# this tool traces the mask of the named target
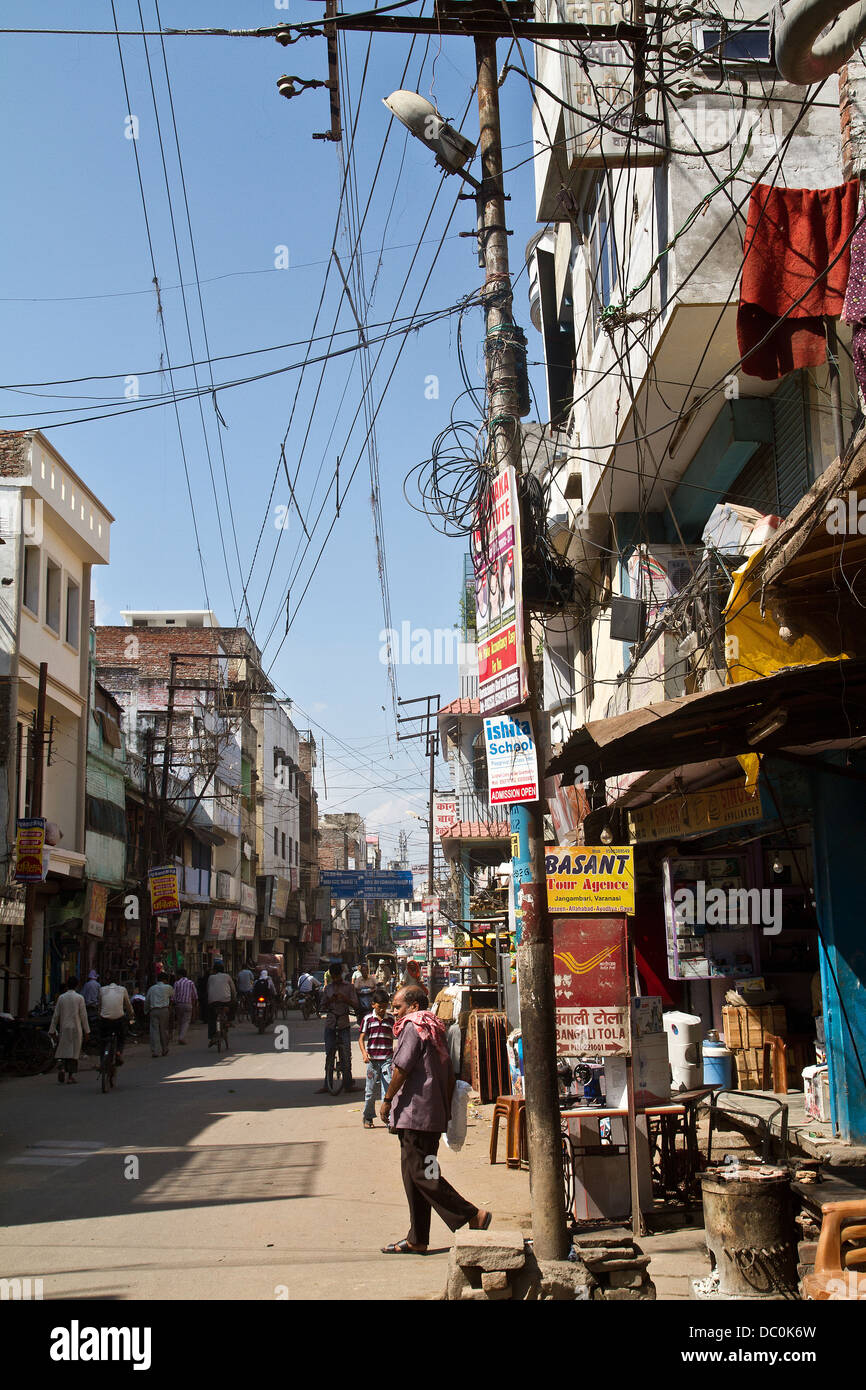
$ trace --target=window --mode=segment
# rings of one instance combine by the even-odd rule
[[[79,644],[80,608],[80,587],[74,581],[67,579],[65,641],[77,649]]]
[[[770,58],[769,29],[767,25],[752,23],[748,28],[738,32],[729,31],[723,36],[721,29],[711,28],[701,28],[701,35],[704,52],[709,52],[715,60],[722,60],[726,63],[759,62],[768,63]]]
[[[33,614],[38,617],[39,609],[41,552],[39,546],[25,545],[23,604]]]
[[[295,862],[296,866],[299,865],[299,841],[295,840]]]
[[[472,774],[474,790],[479,793],[486,793],[488,789],[488,779],[487,762],[483,730],[474,737],[472,745]]]
[[[281,857],[285,862],[286,856],[286,838],[285,833],[282,833],[281,839],[282,845],[282,850]]]
[[[279,854],[279,832],[277,827],[275,825],[274,830],[274,847],[273,851],[275,857]]]
[[[48,558],[46,566],[45,624],[59,636],[60,632],[61,589],[62,571],[60,566]]]
[[[618,278],[618,264],[615,228],[613,218],[611,191],[608,176],[602,174],[597,181],[591,202],[585,212],[585,233],[590,263],[591,287],[590,291],[594,334],[598,334],[601,322],[601,310],[610,304],[617,290]]]

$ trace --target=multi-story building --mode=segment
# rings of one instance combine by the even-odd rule
[[[46,879],[36,890],[29,1000],[17,998],[24,942],[23,895],[7,887],[0,915],[0,962],[3,968],[3,1007],[15,1010],[32,1006],[50,987],[50,959],[80,949],[85,912],[84,881],[86,871],[89,650],[88,641],[92,566],[108,564],[112,516],[40,432],[0,432],[0,574],[3,620],[0,630],[0,812],[4,836],[7,884],[11,881],[17,819],[33,815],[35,725],[41,665],[46,665],[46,735],[43,760],[42,816],[57,825],[61,838],[51,847]]]
[[[319,869],[364,870],[367,863],[367,851],[365,822],[358,813],[328,813],[319,819]],[[346,963],[353,964],[358,960],[362,940],[366,939],[367,912],[374,906],[361,899],[350,899],[331,897],[329,901],[330,920],[323,924],[323,954],[342,957]]]
[[[228,968],[257,953],[257,738],[251,710],[270,687],[262,674],[259,652],[245,629],[220,627],[213,612],[125,612],[126,627],[97,627],[97,667],[100,680],[123,707],[127,741],[151,798],[164,812],[151,830],[148,857],[150,866],[175,860],[181,872],[182,902],[191,912],[158,924],[157,951],[177,952],[171,941],[181,936],[191,957],[223,955]],[[149,905],[142,900],[143,917]]]
[[[800,728],[794,767],[780,731],[792,706],[785,673],[858,646],[825,628],[823,648],[804,653],[797,625],[765,614],[760,567],[737,601],[753,616],[750,652],[727,603],[750,556],[757,565],[802,498],[832,464],[859,408],[845,325],[827,321],[828,360],[807,368],[752,376],[737,337],[745,220],[755,185],[837,190],[845,177],[836,78],[827,81],[816,104],[778,78],[761,4],[722,5],[728,19],[665,17],[661,51],[648,55],[648,86],[636,100],[629,50],[615,45],[576,56],[572,44],[545,43],[536,49],[536,213],[546,228],[529,242],[530,314],[545,361],[549,452],[533,468],[548,498],[548,539],[573,571],[573,593],[534,625],[531,646],[544,645],[544,704],[556,770],[583,785],[566,807],[556,834],[598,843],[634,843],[639,889],[632,929],[643,987],[721,1027],[724,996],[738,977],[760,976],[785,1004],[789,1034],[801,1038],[807,1056],[816,1035],[812,986],[820,965],[828,1030],[846,1010],[825,942],[844,915],[851,886],[824,866],[834,792],[814,755],[831,726],[849,751],[852,731],[835,725],[831,711]],[[669,903],[671,886],[717,873],[744,887],[780,893],[780,921],[717,932],[680,930]],[[724,715],[745,681],[775,673],[765,699],[786,711],[766,720],[742,712],[735,732]],[[849,1087],[861,1088],[857,1126],[863,1136],[866,1096],[841,1048],[836,1061],[837,1112]],[[581,18],[567,0],[549,0],[536,8],[543,18]],[[669,724],[687,708],[700,728],[688,746]],[[659,746],[625,752],[627,732],[652,728]],[[779,265],[791,251],[791,239],[778,238]]]
[[[301,854],[299,736],[290,716],[291,704],[266,695],[253,704],[252,717],[257,736],[258,808],[257,841],[258,876],[261,905],[259,936],[262,949],[274,954],[285,955],[287,972],[292,973],[297,965],[297,950],[301,924],[300,899]]]

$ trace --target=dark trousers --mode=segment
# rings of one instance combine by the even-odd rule
[[[460,1196],[440,1173],[437,1155],[441,1135],[435,1132],[398,1129],[401,1147],[401,1170],[410,1212],[410,1227],[407,1239],[411,1245],[427,1245],[429,1241],[431,1217],[431,1208],[435,1210],[450,1230],[455,1231],[476,1216],[478,1208]]]

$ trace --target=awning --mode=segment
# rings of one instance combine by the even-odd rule
[[[633,771],[666,768],[751,753],[764,753],[838,741],[852,741],[866,734],[866,658],[792,669],[768,677],[647,706],[607,720],[594,721],[574,733],[547,767],[547,776],[559,772],[567,776],[586,766],[590,780]]]

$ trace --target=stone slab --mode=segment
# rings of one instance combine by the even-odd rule
[[[637,1289],[643,1287],[647,1280],[645,1274],[639,1270],[613,1270],[609,1276],[609,1284],[611,1288],[630,1288]]]
[[[494,1290],[500,1290],[509,1288],[508,1275],[506,1271],[494,1271],[492,1272],[483,1272],[481,1278],[481,1285],[485,1292],[490,1292]]]
[[[588,1268],[594,1273],[605,1273],[623,1270],[641,1270],[646,1269],[650,1262],[650,1256],[644,1255],[636,1255],[629,1258],[612,1258],[599,1260],[585,1256],[584,1261]]]
[[[596,1290],[594,1296],[604,1301],[654,1301],[657,1295],[653,1283],[648,1283],[640,1289],[613,1288],[604,1291]]]
[[[634,1234],[626,1228],[620,1227],[575,1236],[573,1240],[574,1246],[581,1250],[588,1248],[605,1248],[629,1246],[634,1246]]]
[[[474,1267],[489,1272],[522,1268],[525,1262],[524,1235],[518,1230],[498,1230],[476,1231],[463,1229],[457,1235],[453,1249],[454,1259],[461,1268]]]

